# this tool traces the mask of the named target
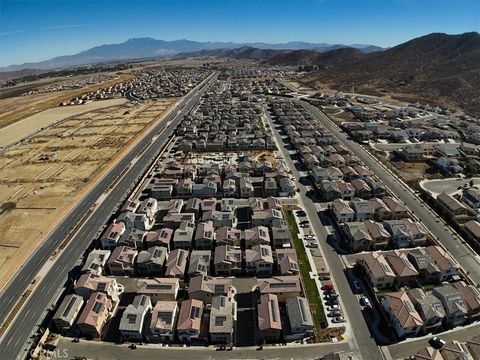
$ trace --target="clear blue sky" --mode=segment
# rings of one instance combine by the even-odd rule
[[[55,56],[72,54],[101,44],[122,42],[132,37],[152,37],[157,39],[172,40],[184,38],[201,41],[272,42],[302,41],[352,44],[365,43],[383,46],[392,46],[418,36],[434,32],[456,34],[480,29],[480,0],[247,0],[142,0],[38,1],[20,0],[16,1],[0,0],[0,66],[47,59]]]

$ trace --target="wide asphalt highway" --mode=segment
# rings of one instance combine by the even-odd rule
[[[461,239],[456,235],[452,233],[451,229],[442,222],[435,213],[430,210],[423,201],[417,196],[401,181],[387,169],[384,165],[365,150],[362,146],[351,140],[324,114],[315,107],[303,101],[297,101],[301,104],[313,115],[345,146],[354,154],[403,202],[448,251],[470,277],[475,284],[480,284],[480,263],[476,254],[468,247],[463,244]]]
[[[85,214],[118,177],[121,177],[106,197],[96,208],[93,214],[85,222],[80,230],[71,240],[44,277],[37,286],[2,338],[0,344],[0,358],[10,360],[23,358],[27,356],[28,345],[26,344],[34,328],[41,323],[45,315],[45,311],[53,305],[55,295],[65,283],[69,272],[95,237],[98,231],[112,215],[119,203],[130,191],[135,182],[140,178],[168,141],[174,130],[184,117],[194,106],[209,86],[216,80],[218,73],[213,73],[193,90],[153,129],[103,178],[95,186],[59,224],[50,234],[4,289],[0,296],[0,320],[4,321],[12,307],[24,292],[29,284],[52,254],[59,246]],[[170,125],[163,129],[167,121],[171,121]],[[138,160],[132,162],[138,155]],[[155,138],[162,129],[164,130]]]

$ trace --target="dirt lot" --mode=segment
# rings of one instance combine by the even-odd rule
[[[54,125],[50,128],[37,134],[29,140],[18,144],[0,154],[0,288],[10,276],[35,248],[49,231],[79,199],[120,157],[127,149],[135,144],[146,130],[157,123],[167,109],[173,104],[173,100],[134,104],[129,103],[112,107],[106,110],[98,109]],[[129,114],[123,115],[128,110]],[[39,159],[44,155],[44,160]]]
[[[417,180],[422,179],[426,175],[426,171],[430,166],[424,162],[415,163],[395,162],[390,163],[396,168],[398,173],[407,183],[411,182],[415,182]]]
[[[133,77],[133,75],[125,72],[118,75],[118,79],[112,80],[101,84],[97,84],[82,88],[73,90],[68,90],[41,94],[18,96],[0,99],[0,109],[2,110],[0,114],[0,128],[7,126],[39,112],[56,106],[64,101],[68,101],[73,97],[78,96],[87,92],[106,87],[112,84],[127,80]],[[60,79],[54,82],[60,82]]]
[[[47,127],[56,122],[69,117],[82,113],[91,111],[97,109],[121,104],[126,102],[126,99],[114,99],[112,100],[98,101],[83,105],[63,107],[57,107],[45,110],[9,125],[0,129],[0,147],[8,145],[20,140],[26,136],[35,132],[42,128]]]

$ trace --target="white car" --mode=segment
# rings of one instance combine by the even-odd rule
[[[332,319],[332,323],[341,323],[345,322],[345,319],[341,316],[337,317],[336,317]]]
[[[336,311],[340,310],[340,306],[338,305],[333,305],[329,306],[326,308],[328,312]]]

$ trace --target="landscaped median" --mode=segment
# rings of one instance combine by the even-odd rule
[[[292,236],[292,241],[296,251],[302,277],[305,295],[309,302],[315,327],[316,338],[319,339],[319,327],[321,322],[326,321],[326,317],[321,300],[321,296],[319,293],[315,280],[310,277],[311,268],[308,259],[305,248],[301,239],[298,238],[299,230],[294,216],[292,212],[288,207],[284,207],[284,211],[285,217],[288,222]]]

